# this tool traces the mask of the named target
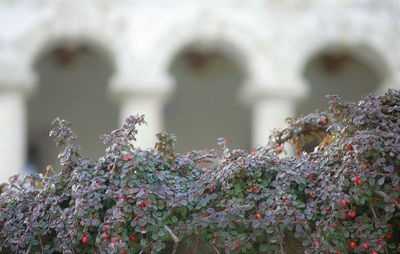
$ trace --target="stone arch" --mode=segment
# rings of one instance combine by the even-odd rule
[[[28,56],[30,66],[34,66],[37,60],[39,59],[48,52],[60,46],[64,47],[71,50],[75,50],[75,49],[83,46],[89,48],[102,58],[109,63],[113,70],[116,71],[116,63],[113,52],[101,42],[95,38],[88,37],[87,35],[75,36],[63,35],[53,37],[47,37],[40,40],[40,42],[34,44],[38,44],[30,50],[30,56]]]
[[[331,43],[321,47],[315,48],[303,64],[301,75],[303,82],[307,84],[309,88],[309,95],[304,101],[299,103],[298,113],[305,113],[322,107],[323,109],[327,106],[325,94],[338,94],[346,99],[357,100],[363,95],[376,92],[386,83],[390,76],[389,68],[381,56],[374,50],[370,47],[364,44],[356,45],[347,45],[339,43]],[[313,100],[315,105],[311,105]]]
[[[79,44],[85,44],[90,46],[98,54],[111,63],[116,70],[117,68],[117,48],[114,38],[114,30],[105,29],[100,21],[98,10],[92,10],[89,15],[84,9],[74,8],[61,4],[53,9],[45,11],[37,15],[40,16],[37,22],[23,32],[16,40],[14,46],[21,56],[21,60],[28,68],[33,66],[36,60],[49,50],[60,44],[67,45],[73,47]],[[80,20],[88,21],[83,25]]]
[[[381,92],[391,85],[389,84],[395,80],[393,76],[394,74],[393,66],[389,63],[389,59],[387,59],[387,52],[381,47],[382,45],[378,42],[373,40],[373,38],[347,38],[335,39],[319,33],[320,38],[316,38],[317,35],[310,36],[307,41],[303,43],[299,43],[300,47],[298,50],[299,54],[293,59],[295,72],[296,72],[301,84],[309,90],[309,85],[304,78],[304,70],[309,62],[316,56],[322,52],[333,52],[346,51],[359,61],[373,68],[382,79],[376,89],[376,90],[370,92]]]
[[[202,149],[215,146],[218,137],[224,137],[232,141],[231,145],[236,148],[246,149],[250,147],[250,133],[251,115],[249,107],[239,100],[239,94],[248,77],[248,72],[242,60],[243,56],[235,48],[224,41],[210,41],[204,44],[199,40],[185,45],[179,50],[171,61],[168,68],[175,85],[175,91],[171,95],[171,99],[167,103],[164,111],[166,127],[169,132],[176,133],[178,137],[177,148],[182,152],[193,149]]]
[[[197,47],[206,49],[209,48],[222,52],[238,65],[246,74],[246,84],[254,82],[257,78],[257,63],[262,62],[260,54],[256,52],[254,42],[255,35],[251,33],[252,29],[247,29],[241,24],[236,24],[232,22],[224,22],[223,20],[210,18],[210,21],[203,21],[201,16],[197,16],[190,21],[172,25],[170,29],[166,29],[164,33],[155,41],[156,49],[152,54],[157,56],[155,67],[164,75],[160,75],[172,79],[168,72],[170,64],[179,53],[183,49],[189,45],[194,45]]]
[[[86,36],[78,37],[58,36],[60,37],[42,39],[42,46],[34,49],[30,59],[36,78],[35,90],[28,102],[28,170],[32,170],[29,163],[35,164],[37,170],[43,170],[44,166],[48,164],[57,165],[57,152],[54,146],[48,138],[48,133],[52,119],[60,117],[71,121],[79,137],[79,141],[83,149],[83,154],[95,159],[102,155],[103,149],[99,136],[118,126],[118,108],[109,95],[109,83],[116,70],[115,63],[110,51],[94,40]]]

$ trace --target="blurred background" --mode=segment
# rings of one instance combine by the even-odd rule
[[[266,143],[272,130],[283,125],[286,117],[293,117],[327,107],[326,94],[337,94],[348,100],[357,100],[367,93],[380,94],[389,88],[400,88],[400,1],[396,0],[144,0],[0,0],[0,182],[19,172],[42,172],[46,165],[52,164],[56,170],[58,150],[48,137],[52,119],[59,117],[69,120],[78,136],[84,155],[97,159],[105,150],[98,136],[118,127],[129,114],[145,114],[148,126],[140,128],[138,145],[144,148],[153,147],[156,133],[163,131],[177,134],[177,152],[215,147],[217,138],[224,137],[230,140],[232,148],[250,149]]]

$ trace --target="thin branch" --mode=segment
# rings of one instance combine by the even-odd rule
[[[284,250],[282,242],[282,234],[280,234],[279,237],[280,252],[282,254],[284,254]],[[275,228],[278,233],[279,231],[277,227],[276,226]]]
[[[139,253],[139,254],[143,254],[145,250],[151,242],[148,242],[142,249]]]
[[[46,168],[45,172],[45,176],[44,177],[46,178],[50,176],[52,175],[50,174],[56,174],[56,172],[55,172],[53,167],[51,166],[53,165],[47,165]]]
[[[211,246],[217,254],[220,254],[220,252],[214,244],[210,243]]]
[[[43,245],[41,237],[39,237],[41,249],[42,254],[44,254]]]
[[[176,236],[170,227],[166,225],[164,225],[164,227],[173,239],[174,242],[177,243],[175,242],[180,242],[180,240],[178,236]]]
[[[13,187],[20,191],[23,189],[21,188],[17,185],[14,183],[12,183],[12,187]]]
[[[31,245],[30,243],[26,252],[28,254],[30,253]]]
[[[238,252],[239,254],[242,249],[249,241],[253,235],[253,231],[241,245],[241,247],[237,252],[237,254]]]
[[[284,249],[283,248],[282,241],[279,241],[280,246],[280,250],[281,254],[284,254]]]
[[[173,250],[172,250],[171,254],[175,254],[177,251],[178,246],[180,242],[180,240],[178,236],[176,236],[176,235],[169,226],[165,225],[164,226],[164,227],[168,233],[169,233],[172,238],[174,242]]]
[[[370,208],[375,219],[378,219],[376,212],[371,203],[369,203]]]

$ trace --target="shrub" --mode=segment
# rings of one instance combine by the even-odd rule
[[[104,156],[95,161],[82,157],[73,132],[68,121],[56,119],[50,135],[64,149],[59,156],[61,172],[51,176],[36,174],[21,179],[14,177],[2,187],[0,203],[0,253],[156,253],[166,249],[166,242],[174,242],[169,251],[174,253],[183,240],[197,234],[217,253],[281,253],[286,238],[294,237],[301,241],[306,253],[400,253],[400,92],[390,89],[383,97],[366,96],[357,104],[344,101],[335,96],[329,97],[329,112],[316,112],[296,120],[289,120],[287,128],[275,132],[267,145],[252,151],[230,150],[225,139],[218,140],[219,148],[208,151],[193,151],[183,155],[174,152],[175,137],[161,132],[154,149],[143,150],[132,145],[137,133],[137,126],[144,123],[144,116],[129,116],[122,127],[101,138],[107,145]],[[288,142],[300,147],[311,137],[324,136],[323,142],[311,152],[299,152],[297,156],[283,156],[283,145]]]

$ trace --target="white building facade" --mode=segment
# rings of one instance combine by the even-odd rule
[[[0,0],[0,182],[24,170],[31,157],[40,152],[40,160],[52,163],[56,158],[55,147],[49,148],[46,142],[51,120],[56,116],[64,117],[71,121],[82,139],[115,129],[125,117],[133,113],[145,114],[149,126],[141,128],[138,143],[143,147],[153,147],[156,133],[165,130],[177,133],[179,145],[181,132],[182,142],[193,143],[199,142],[199,147],[182,144],[181,149],[204,148],[203,142],[216,126],[222,126],[214,135],[233,130],[232,137],[239,133],[236,144],[246,149],[265,143],[271,130],[282,125],[286,117],[294,116],[319,106],[324,94],[338,91],[339,95],[353,99],[369,92],[380,93],[391,87],[400,88],[400,8],[397,0],[150,0]],[[238,83],[230,96],[231,87],[213,85],[202,89],[194,84],[190,91],[185,84],[194,79],[199,83]],[[85,150],[103,149],[100,144],[87,138]]]

